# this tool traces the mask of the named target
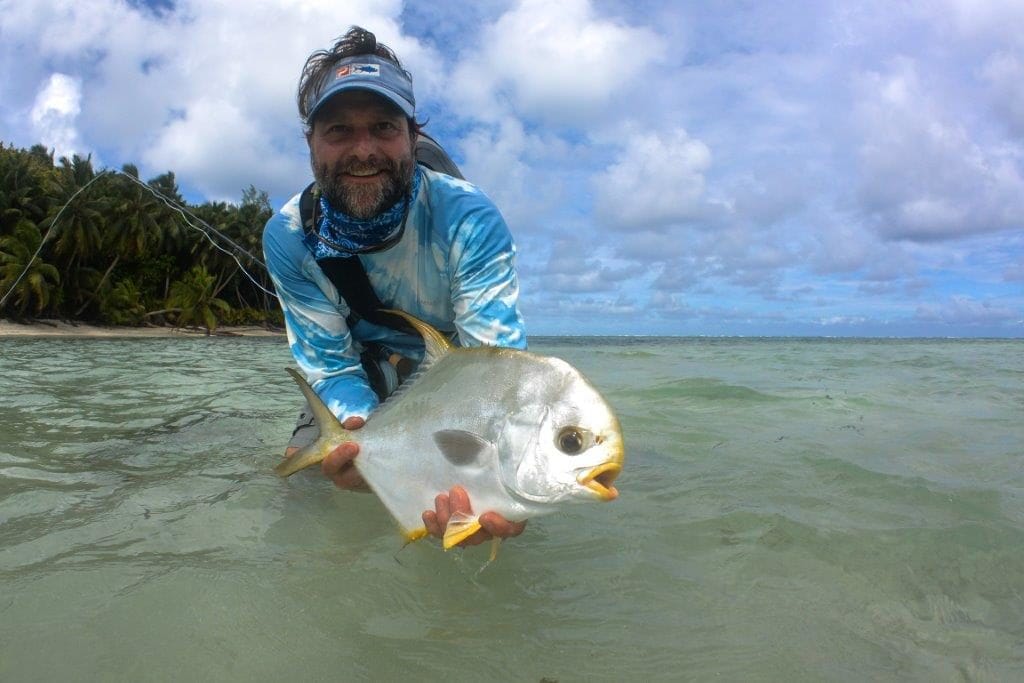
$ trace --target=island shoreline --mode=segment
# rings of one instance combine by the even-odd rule
[[[18,322],[6,319],[0,319],[0,338],[31,337],[125,338],[162,338],[203,337],[208,335],[204,328],[179,328],[167,326],[146,326],[142,327],[110,326],[79,322],[72,322],[60,320],[37,320],[25,322]],[[219,326],[208,336],[215,337],[285,337],[285,330],[273,330],[255,326]]]

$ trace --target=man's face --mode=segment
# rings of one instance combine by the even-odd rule
[[[355,218],[366,219],[374,217],[394,205],[405,193],[411,181],[414,168],[414,142],[411,136],[408,121],[401,111],[382,97],[368,91],[356,90],[339,93],[331,98],[314,117],[312,130],[307,139],[310,149],[312,167],[315,178],[326,198],[332,206]]]

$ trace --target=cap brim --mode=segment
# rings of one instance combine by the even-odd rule
[[[308,115],[311,121],[316,114],[331,98],[340,93],[355,90],[369,91],[381,96],[400,109],[407,118],[414,118],[415,110],[412,104],[389,89],[372,83],[358,82],[345,82],[337,84],[323,93],[317,103]]]

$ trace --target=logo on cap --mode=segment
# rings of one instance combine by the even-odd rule
[[[337,69],[336,74],[336,79],[343,78],[352,75],[380,77],[380,69],[379,65],[373,64],[365,64],[348,64]]]

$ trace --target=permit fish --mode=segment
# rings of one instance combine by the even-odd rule
[[[408,542],[427,535],[420,515],[434,508],[434,497],[459,484],[467,490],[474,514],[453,516],[444,532],[443,546],[450,549],[481,528],[478,515],[491,510],[514,522],[552,512],[565,502],[610,501],[619,495],[613,483],[624,465],[624,444],[619,421],[605,399],[577,369],[560,359],[514,349],[491,347],[458,348],[431,326],[401,311],[390,311],[406,319],[424,337],[426,353],[418,371],[372,413],[363,428],[348,432],[299,373],[287,368],[309,402],[320,428],[320,437],[274,469],[282,478],[322,461],[334,448],[346,441],[356,441],[361,449],[353,464],[395,519]]]

